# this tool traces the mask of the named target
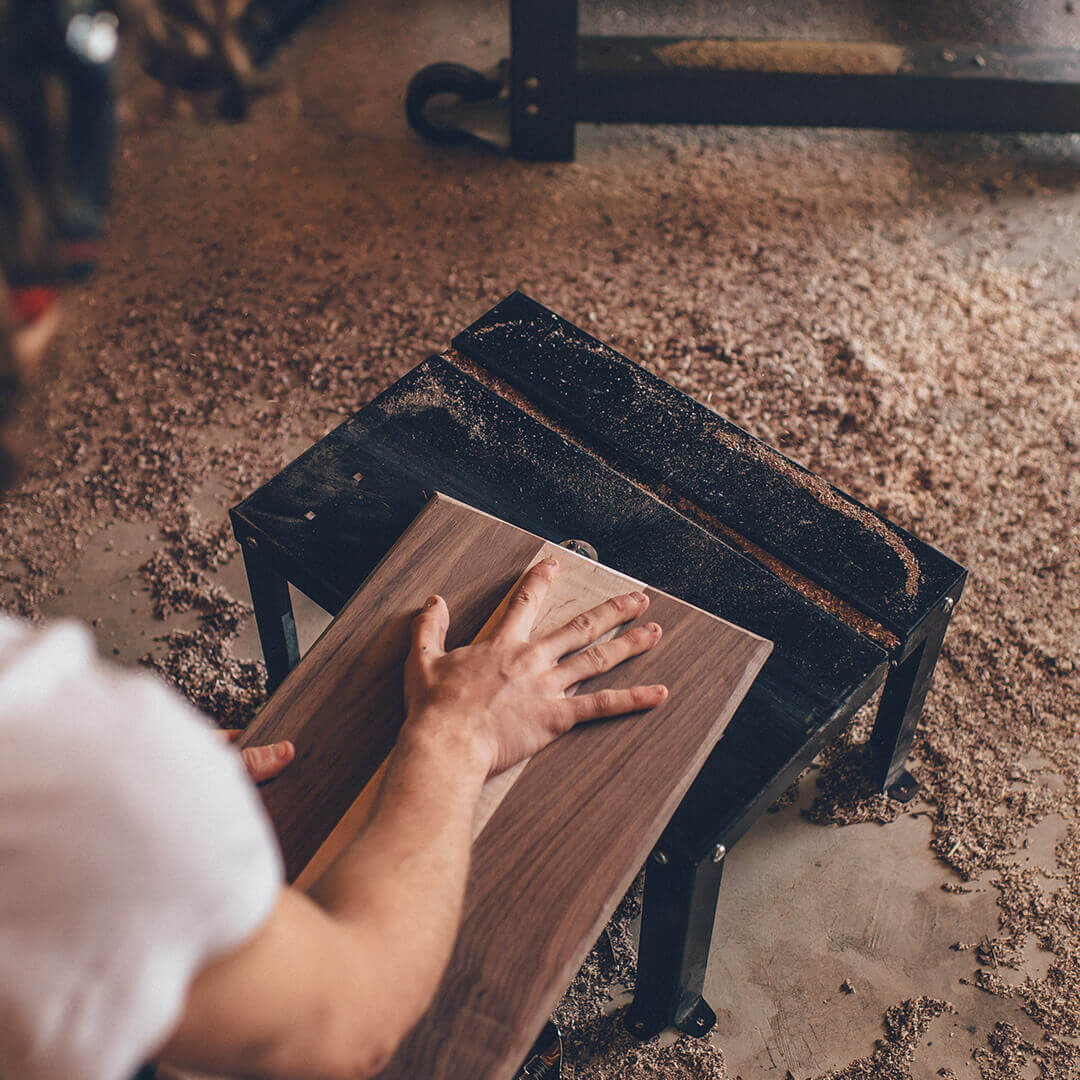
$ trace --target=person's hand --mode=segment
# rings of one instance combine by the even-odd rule
[[[266,745],[244,748],[239,752],[249,775],[253,782],[260,783],[270,780],[279,775],[295,756],[295,747],[289,740]],[[241,730],[230,729],[222,732],[223,737],[229,742],[234,742],[243,734]]]
[[[413,622],[413,645],[406,665],[405,694],[408,713],[403,735],[469,740],[488,776],[495,775],[533,754],[580,722],[654,708],[667,698],[667,688],[661,685],[639,686],[572,695],[576,685],[650,649],[661,639],[661,628],[655,623],[639,626],[604,644],[595,643],[603,634],[643,614],[649,605],[646,594],[638,592],[617,596],[580,615],[558,629],[530,643],[529,636],[543,600],[560,567],[550,559],[536,565],[519,583],[499,624],[487,639],[446,653],[445,640],[450,614],[443,598],[433,595]]]

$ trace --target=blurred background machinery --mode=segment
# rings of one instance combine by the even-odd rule
[[[510,57],[484,73],[453,63],[432,64],[414,75],[407,94],[408,122],[425,138],[445,145],[476,141],[497,145],[526,160],[572,160],[575,123],[696,123],[880,128],[933,131],[1068,132],[1080,130],[1080,50],[964,41],[822,41],[579,33],[579,0],[510,0]]]

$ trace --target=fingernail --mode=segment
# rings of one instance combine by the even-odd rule
[[[635,591],[631,593],[631,597],[638,603],[643,603],[647,601],[647,595],[639,591]]]
[[[437,595],[432,595],[425,601],[424,606],[425,609],[433,607],[437,604],[439,599]]]
[[[655,635],[660,633],[661,629],[660,625],[654,622],[648,624],[646,628],[651,634]]]
[[[661,684],[657,684],[650,687],[653,692],[657,693],[659,697],[664,698],[666,697],[668,692],[666,686]]]
[[[279,760],[285,760],[289,755],[292,748],[288,742],[281,742],[276,744],[274,750],[275,757]]]
[[[547,557],[542,561],[541,565],[550,568],[557,568],[559,565],[558,561],[552,557]]]

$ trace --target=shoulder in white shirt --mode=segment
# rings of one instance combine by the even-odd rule
[[[150,673],[134,673],[100,660],[87,629],[68,621],[41,630],[0,615],[0,1076],[6,1080],[125,1080],[165,1042],[179,1020],[189,985],[202,966],[248,940],[269,916],[283,882],[280,856],[266,814],[236,752],[221,743],[209,722]]]

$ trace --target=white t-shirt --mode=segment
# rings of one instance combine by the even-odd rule
[[[207,962],[247,941],[267,918],[282,886],[280,854],[265,812],[238,754],[219,740],[206,720],[150,673],[133,673],[98,659],[90,634],[76,623],[60,622],[43,631],[0,615],[0,1079],[5,1080],[129,1080],[140,1064],[159,1049],[179,1020],[190,981]]]

